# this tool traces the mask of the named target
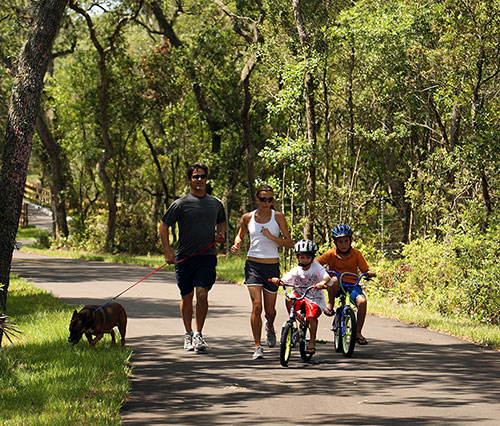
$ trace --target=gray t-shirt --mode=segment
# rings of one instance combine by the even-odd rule
[[[215,225],[226,222],[224,209],[220,200],[215,197],[208,194],[203,197],[198,197],[190,192],[186,195],[174,201],[168,208],[162,220],[167,226],[173,226],[177,221],[179,228],[179,239],[176,250],[176,256],[180,258],[191,256],[204,249],[214,242],[215,234]],[[216,248],[214,246],[199,255],[216,255]]]

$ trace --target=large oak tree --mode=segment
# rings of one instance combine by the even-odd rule
[[[33,24],[28,34],[27,39],[18,55],[16,70],[9,109],[7,126],[5,135],[2,166],[0,174],[0,246],[0,282],[3,290],[0,294],[0,313],[5,313],[12,255],[20,216],[24,189],[32,146],[35,123],[39,107],[44,78],[53,43],[56,37],[67,2],[67,0],[41,0],[34,15]],[[0,331],[0,346],[3,334]]]

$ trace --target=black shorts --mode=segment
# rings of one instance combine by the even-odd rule
[[[262,286],[267,291],[271,293],[276,293],[278,290],[278,285],[268,282],[268,279],[273,277],[280,278],[280,267],[279,262],[271,264],[261,263],[250,260],[246,260],[245,265],[245,284],[248,286]]]
[[[181,296],[187,295],[193,291],[195,287],[199,286],[210,290],[215,282],[216,278],[216,273],[217,257],[214,255],[197,255],[175,264],[176,278],[178,286],[180,290]]]

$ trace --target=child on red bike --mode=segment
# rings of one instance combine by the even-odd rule
[[[303,304],[305,304],[306,316],[310,331],[310,339],[306,352],[312,355],[315,353],[315,343],[319,317],[326,306],[323,291],[327,286],[332,285],[330,276],[322,266],[313,262],[315,256],[318,249],[317,244],[310,240],[301,240],[295,244],[294,250],[298,261],[298,266],[293,268],[285,274],[281,281],[288,285],[293,285],[293,291],[297,296],[301,296],[309,286],[315,285],[315,289],[310,290],[305,299],[296,301],[296,309],[300,310]],[[287,299],[286,304],[289,312],[292,302]],[[277,284],[280,280],[277,278],[272,278],[273,282]]]

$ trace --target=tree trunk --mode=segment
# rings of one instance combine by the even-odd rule
[[[169,199],[170,199],[168,187],[163,177],[163,173],[161,165],[159,161],[158,156],[152,143],[149,137],[143,128],[142,133],[149,148],[153,158],[153,160],[157,169],[158,175],[158,180],[162,188],[165,195],[164,200],[164,205],[167,209],[169,205]]]
[[[480,230],[484,233],[487,231],[489,223],[489,218],[492,212],[493,212],[491,198],[490,199],[488,180],[484,169],[480,172],[481,178],[481,183],[483,199],[485,204],[485,208],[486,210],[484,219]]]
[[[458,145],[460,133],[461,109],[456,100],[453,107],[450,128],[450,134],[449,147],[451,152]]]
[[[192,89],[203,119],[205,120],[211,132],[212,146],[211,153],[218,153],[221,148],[221,137],[220,132],[226,125],[215,117],[216,116],[208,105],[203,91],[198,79],[196,71],[192,63],[186,62],[185,66],[192,84]],[[169,40],[170,44],[176,48],[183,48],[183,43],[176,34],[171,23],[166,18],[160,5],[157,1],[153,1],[150,5],[152,11],[155,17],[161,32],[164,37]]]
[[[35,124],[35,128],[40,139],[49,156],[51,171],[51,207],[54,215],[55,231],[56,240],[62,237],[68,237],[69,233],[66,217],[66,200],[64,192],[66,185],[62,154],[61,148],[54,137],[49,128],[47,115],[46,111],[39,110]]]
[[[306,113],[307,133],[309,143],[311,147],[311,153],[309,159],[305,199],[306,199],[306,222],[304,232],[304,237],[312,240],[314,237],[314,224],[316,213],[315,201],[316,197],[316,156],[317,158],[316,147],[317,143],[316,138],[316,123],[315,110],[314,87],[314,81],[311,73],[308,70],[305,75],[305,88],[304,92]],[[300,0],[294,0],[293,5],[295,20],[301,44],[307,53],[309,49],[309,44],[303,23],[300,7]]]
[[[242,136],[246,157],[246,175],[250,198],[251,209],[256,208],[256,202],[253,197],[255,190],[255,168],[256,148],[251,133],[251,124],[249,114],[251,106],[252,96],[250,90],[250,78],[259,58],[255,54],[251,54],[242,70],[240,78],[240,82],[243,88],[243,99],[240,111],[240,121],[243,133]],[[259,17],[255,20],[240,16],[232,12],[229,7],[220,0],[215,0],[215,2],[230,19],[233,23],[233,30],[240,36],[250,45],[263,44],[264,40],[259,28],[264,20],[265,15],[265,11],[260,1],[255,2],[259,10]]]
[[[58,31],[67,0],[43,0],[39,4],[30,30],[27,39],[18,56],[16,73],[13,84],[4,144],[2,167],[0,174],[0,215],[2,219],[0,223],[0,284],[4,287],[0,294],[0,313],[6,313],[7,292],[9,285],[9,277],[13,251],[21,211],[24,187],[26,180],[28,165],[32,147],[34,127],[40,103],[41,92],[44,78],[53,43]],[[0,347],[3,335],[0,331]]]
[[[249,73],[242,82],[244,94],[243,101],[240,112],[240,117],[243,133],[243,137],[246,154],[246,171],[248,187],[250,195],[251,205],[252,210],[256,207],[254,198],[253,196],[255,192],[255,171],[254,167],[255,159],[255,147],[252,140],[251,133],[249,115],[248,116],[251,103],[251,95],[249,87],[249,79],[250,75]]]
[[[100,73],[99,92],[99,99],[101,126],[101,140],[104,148],[101,156],[96,166],[96,169],[103,185],[108,209],[108,218],[105,243],[105,251],[112,251],[114,244],[114,240],[116,228],[117,208],[115,190],[109,177],[106,168],[108,162],[113,156],[113,145],[110,137],[109,126],[108,103],[108,98],[107,94],[108,88],[107,63],[107,51],[100,51],[100,56],[99,67]]]
[[[88,12],[79,6],[75,0],[71,0],[70,7],[84,17],[88,28],[91,40],[99,56],[99,69],[100,79],[98,89],[100,116],[101,136],[101,140],[103,147],[103,152],[97,163],[96,168],[98,174],[103,184],[108,210],[108,219],[105,243],[105,251],[111,251],[114,247],[114,241],[116,229],[117,211],[116,192],[110,179],[106,169],[107,164],[114,154],[114,148],[110,133],[110,124],[108,110],[108,85],[109,87],[107,63],[108,56],[115,48],[115,43],[121,31],[122,27],[131,20],[136,18],[141,9],[143,4],[143,0],[139,1],[136,9],[133,14],[121,17],[117,23],[111,35],[107,38],[108,46],[104,47],[99,41],[95,27],[91,17]]]

